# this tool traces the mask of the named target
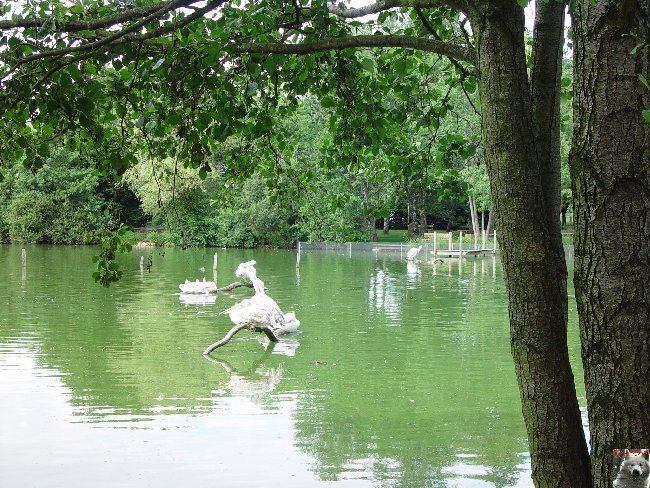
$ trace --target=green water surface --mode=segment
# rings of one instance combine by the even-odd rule
[[[434,265],[424,256],[411,266],[396,253],[340,253],[317,251],[302,253],[298,270],[295,251],[218,250],[218,286],[237,281],[233,271],[241,261],[256,259],[258,273],[283,311],[295,311],[303,331],[272,347],[263,336],[242,332],[207,360],[201,352],[233,325],[219,312],[253,293],[247,287],[218,295],[213,303],[184,303],[177,285],[187,279],[212,278],[212,250],[136,250],[122,260],[126,272],[122,281],[107,290],[91,282],[93,248],[28,246],[26,274],[21,271],[19,246],[0,246],[0,487],[150,486],[281,487],[343,486],[362,487],[532,487],[526,437],[509,345],[506,297],[500,263],[491,257],[464,261],[461,270],[456,260]],[[579,357],[574,307],[571,302],[570,346],[573,358]],[[152,257],[151,271],[140,271],[140,256]]]

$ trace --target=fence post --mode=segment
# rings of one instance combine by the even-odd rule
[[[460,231],[459,237],[460,235],[459,246],[459,259],[463,260],[462,259],[463,241],[463,231]]]
[[[493,254],[496,254],[497,248],[497,239],[496,230],[494,230],[493,236],[494,241],[493,242]]]

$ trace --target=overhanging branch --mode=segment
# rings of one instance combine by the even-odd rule
[[[340,50],[348,48],[400,48],[411,49],[435,53],[459,60],[475,64],[475,56],[473,51],[464,47],[432,39],[409,36],[391,35],[359,35],[314,41],[297,44],[269,43],[260,43],[252,42],[235,46],[235,53],[240,54],[250,53],[271,54],[293,54],[302,55],[333,50]]]
[[[161,4],[156,4],[151,6],[129,9],[116,14],[110,15],[96,19],[88,20],[72,20],[60,23],[57,22],[56,28],[57,32],[76,32],[84,30],[88,30],[103,29],[151,15],[161,10]],[[31,18],[27,19],[20,18],[8,20],[0,20],[0,31],[21,28],[36,28],[40,27],[49,21],[49,18]],[[161,13],[165,13],[182,7],[186,7],[200,0],[176,0],[169,3],[168,7]]]
[[[432,8],[446,6],[467,14],[468,8],[468,3],[464,0],[377,0],[376,2],[366,6],[357,8],[346,8],[343,4],[335,5],[329,5],[328,10],[332,13],[343,18],[356,18],[378,13],[395,8],[403,7],[420,8]]]

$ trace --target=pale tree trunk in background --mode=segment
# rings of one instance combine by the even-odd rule
[[[374,216],[370,219],[371,231],[371,240],[372,242],[376,242],[378,240],[376,224],[377,224],[377,220]]]
[[[485,150],[509,303],[511,345],[531,454],[533,480],[537,486],[580,488],[589,486],[589,462],[568,353],[566,336],[567,304],[565,264],[558,254],[548,216],[551,212],[545,200],[540,165],[535,146],[530,85],[528,81],[524,50],[524,11],[512,0],[493,0],[473,3],[470,16],[477,43]],[[555,52],[556,46],[545,46]]]
[[[478,218],[478,214],[477,210],[476,201],[474,197],[470,195],[469,198],[469,202],[471,219],[472,227],[474,235],[478,235],[480,231],[479,228],[480,228]]]
[[[420,189],[419,194],[419,207],[418,211],[419,215],[419,233],[421,236],[425,233],[427,229],[426,206],[426,197],[424,191]]]
[[[488,239],[492,237],[493,232],[494,228],[494,212],[492,209],[489,211],[488,224],[487,222],[486,234]]]
[[[636,43],[650,39],[650,0],[599,0],[593,6],[579,1],[573,19],[575,44],[574,85],[574,129],[570,160],[575,212],[575,285],[581,336],[592,450],[593,486],[600,488],[611,486],[612,466],[612,448],[650,448],[650,384],[648,380],[650,359],[650,125],[642,119],[641,110],[650,107],[650,93],[639,81],[639,73],[650,79],[650,46],[631,53]]]

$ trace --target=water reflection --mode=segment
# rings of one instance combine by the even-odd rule
[[[298,270],[292,252],[232,250],[220,253],[219,267],[224,276],[232,276],[238,263],[255,258],[282,309],[295,309],[303,322],[303,334],[272,343],[259,335],[236,338],[219,352],[216,362],[207,361],[200,352],[233,325],[218,313],[251,294],[248,288],[214,296],[215,303],[186,303],[175,292],[189,271],[211,264],[213,252],[200,250],[154,253],[151,272],[140,274],[139,256],[127,257],[124,281],[106,290],[91,283],[91,248],[36,248],[30,252],[25,288],[21,288],[20,249],[0,246],[0,262],[6,263],[0,293],[0,413],[5,420],[0,438],[0,486],[15,486],[27,468],[35,480],[54,486],[71,485],[71,472],[90,479],[98,474],[107,476],[94,482],[106,486],[159,484],[168,487],[189,479],[234,486],[254,486],[263,478],[265,486],[319,486],[329,481],[358,486],[530,486],[525,436],[509,346],[505,291],[490,258],[466,263],[461,271],[457,263],[417,263],[410,269],[398,257],[304,253]],[[274,472],[265,476],[262,467],[251,467],[251,452],[268,452]],[[578,357],[574,306],[571,311],[571,356]],[[129,466],[112,477],[104,466]],[[174,471],[180,458],[184,472]]]
[[[179,298],[180,302],[187,305],[212,305],[216,303],[217,295],[203,294],[180,293]]]

